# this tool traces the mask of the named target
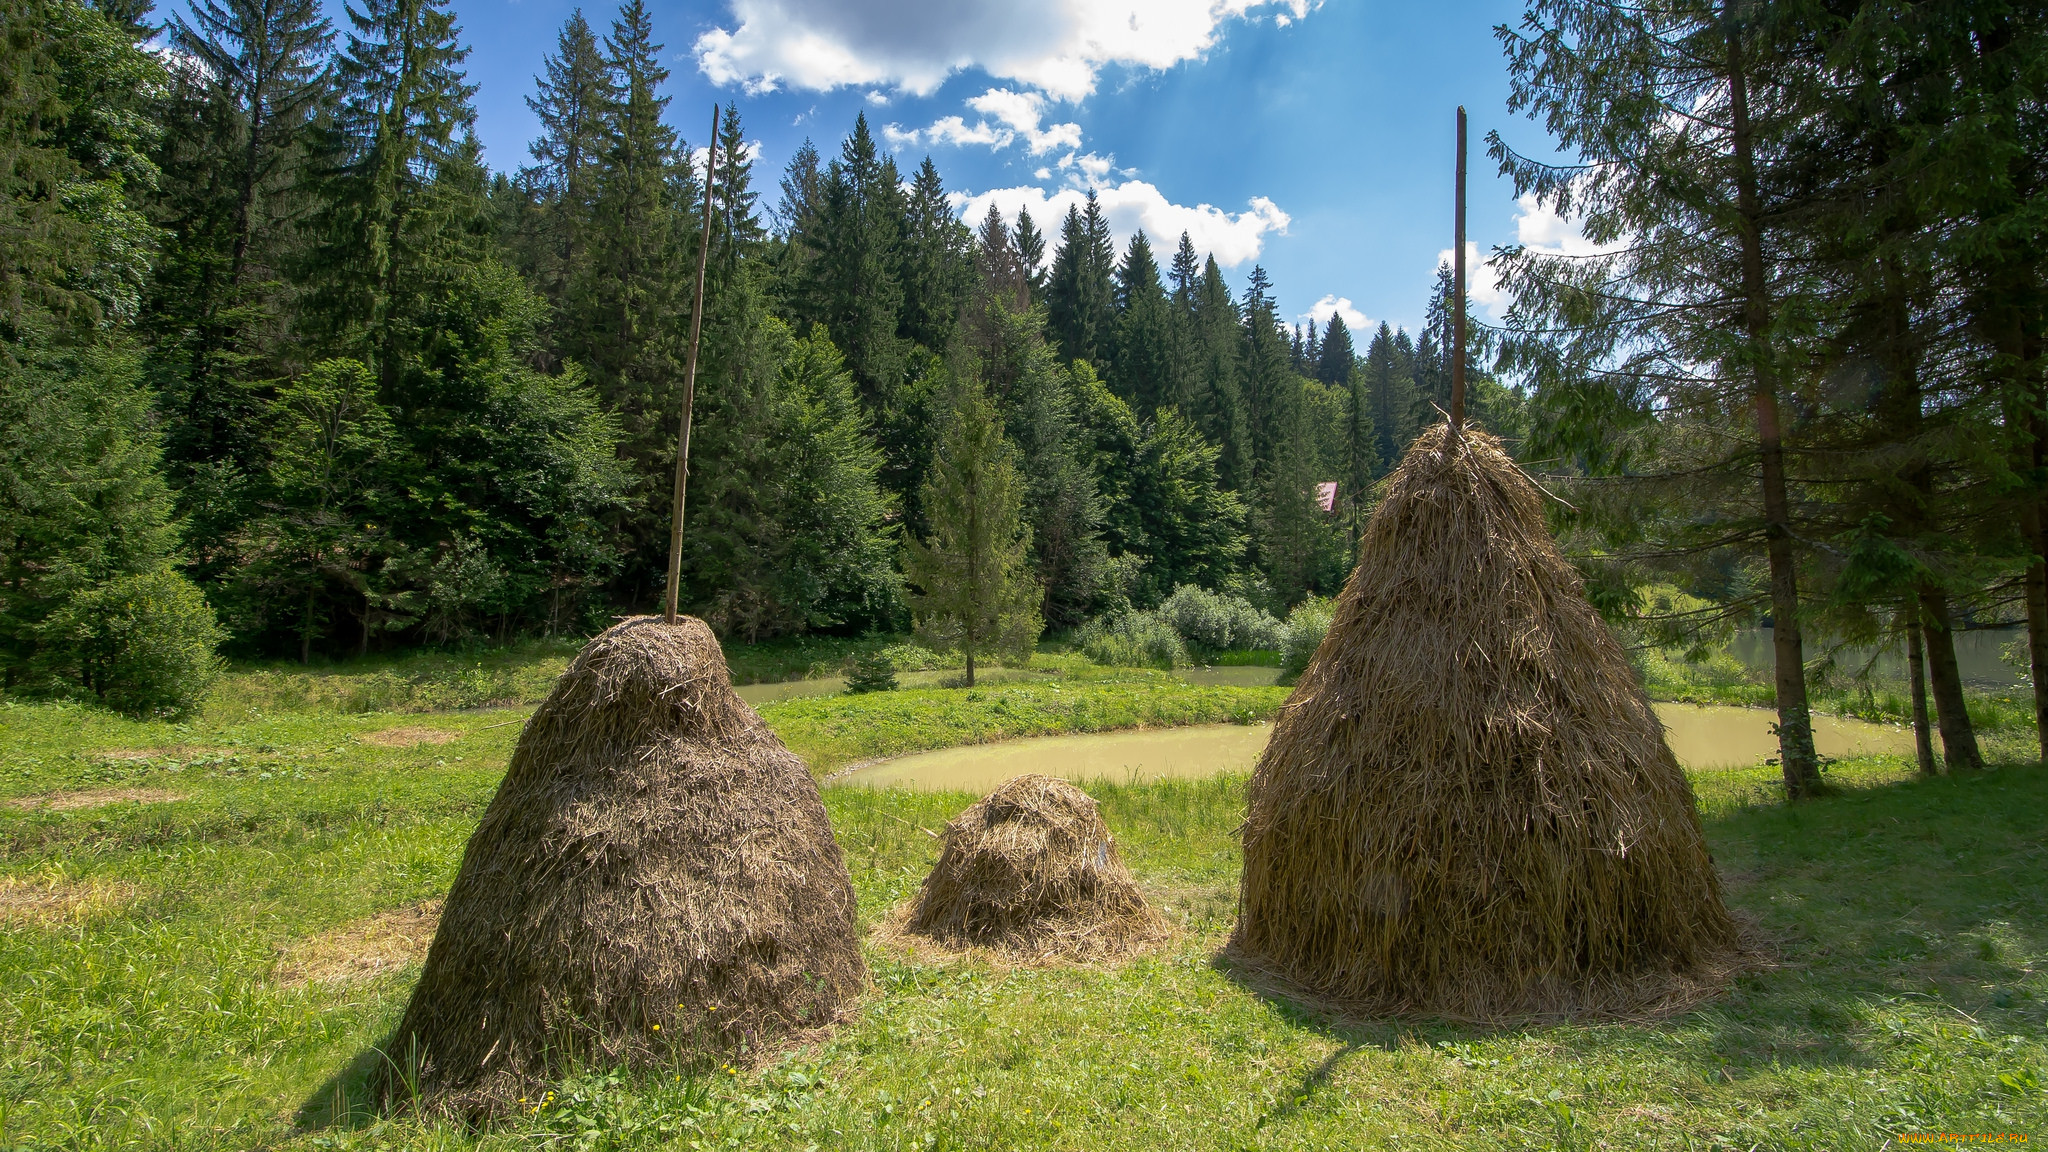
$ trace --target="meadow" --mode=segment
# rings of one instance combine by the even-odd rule
[[[1836,762],[1828,798],[1787,807],[1767,766],[1692,776],[1730,900],[1768,943],[1768,957],[1718,999],[1671,1021],[1503,1026],[1324,1019],[1243,980],[1216,957],[1233,919],[1245,778],[1090,786],[1140,881],[1179,930],[1165,949],[1112,968],[1024,968],[868,949],[874,989],[830,1040],[751,1066],[579,1071],[534,1100],[528,1113],[481,1131],[372,1116],[357,1092],[417,975],[416,950],[527,715],[568,650],[532,644],[500,653],[313,670],[238,668],[186,723],[134,722],[74,705],[0,703],[0,979],[0,1148],[790,1148],[1443,1148],[1878,1149],[1920,1132],[2048,1134],[2048,894],[2048,772],[2011,754],[1983,775],[1919,779],[1898,759]],[[1001,736],[1270,717],[1285,689],[1194,686],[1157,671],[1102,669],[1053,655],[1029,681],[775,702],[760,711],[817,770],[896,752]],[[935,855],[934,832],[972,796],[824,787],[867,926],[912,893]],[[815,673],[844,654],[734,650],[739,676]]]

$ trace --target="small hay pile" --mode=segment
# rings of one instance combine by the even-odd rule
[[[940,855],[902,925],[902,931],[955,949],[986,948],[1025,960],[1108,960],[1133,953],[1166,937],[1166,922],[1149,907],[1115,850],[1114,842],[1091,797],[1068,781],[1040,775],[1025,775],[1009,780],[947,825]]]
[[[1578,1015],[1649,1015],[1681,1008],[1716,988],[1738,959],[1737,927],[1726,910],[1689,789],[1628,660],[1546,530],[1538,489],[1484,432],[1451,436],[1441,424],[1420,436],[1388,483],[1326,637],[1283,710],[1250,785],[1235,958],[1313,998],[1346,1010],[1487,1020]]]
[[[418,983],[375,1087],[386,1103],[400,1106],[416,1095],[438,1110],[478,1115],[502,1110],[535,1083],[580,1066],[757,1056],[833,1022],[865,986],[848,872],[810,774],[733,691],[718,642],[700,620],[638,617],[613,627],[587,644],[525,727],[504,780],[469,842]]]

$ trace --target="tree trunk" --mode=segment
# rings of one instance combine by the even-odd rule
[[[308,592],[302,617],[301,634],[301,665],[310,665],[310,650],[315,602],[315,594]]]
[[[1945,765],[1949,772],[1982,770],[1983,762],[1966,709],[1959,669],[1954,650],[1950,611],[1946,593],[1932,584],[1922,584],[1918,596],[1937,720],[1942,739]]]
[[[2044,515],[2041,505],[2030,501],[2022,516],[2022,529],[2026,545],[2034,557],[2026,570],[2024,585],[2028,627],[2028,643],[2037,733],[2042,759],[2048,762],[2048,534],[2044,534]],[[2037,412],[2033,419],[2033,473],[2037,485],[2044,470],[2044,454],[2048,454],[2048,425]]]
[[[1925,776],[1934,776],[1936,772],[1929,718],[1925,670],[1925,655],[1921,629],[1915,620],[1907,626],[1908,666],[1917,762],[1920,773]]]
[[[971,646],[966,649],[966,658],[965,681],[967,687],[972,688],[975,683],[975,662],[973,650]]]
[[[1740,35],[1731,11],[1727,11],[1728,75],[1742,269],[1743,320],[1752,362],[1752,397],[1759,438],[1764,522],[1772,603],[1775,675],[1781,764],[1788,796],[1796,799],[1816,794],[1821,786],[1803,666],[1803,644],[1799,626],[1798,597],[1773,356],[1770,345],[1770,311],[1761,243],[1759,206]]]

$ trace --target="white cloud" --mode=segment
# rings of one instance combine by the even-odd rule
[[[693,45],[699,69],[717,85],[740,84],[753,94],[788,87],[821,91],[851,85],[892,87],[927,96],[954,72],[972,68],[1040,90],[1059,100],[1077,100],[1094,92],[1098,71],[1111,64],[1158,70],[1203,55],[1215,42],[1219,27],[1226,19],[1255,18],[1258,9],[1270,9],[1278,19],[1300,19],[1322,0],[1014,0],[728,0],[734,28],[712,28]]]
[[[1031,155],[1041,155],[1056,148],[1079,149],[1082,129],[1075,122],[1041,125],[1047,100],[1037,93],[995,88],[967,101],[969,107],[982,115],[976,123],[970,126],[961,115],[943,117],[924,129],[905,129],[895,124],[884,125],[885,138],[894,150],[917,145],[983,145],[1000,150],[1022,139]]]
[[[691,148],[690,161],[694,172],[700,176],[704,170],[708,150],[706,146],[701,145]],[[740,148],[747,162],[758,162],[763,152],[763,145],[760,140],[745,141]]]
[[[1341,315],[1348,330],[1354,334],[1354,339],[1358,339],[1358,334],[1369,332],[1373,323],[1366,315],[1357,309],[1349,298],[1326,294],[1298,318],[1303,321],[1314,320],[1319,324],[1326,325],[1331,315]]]
[[[1466,262],[1467,294],[1473,302],[1486,309],[1495,323],[1499,322],[1506,310],[1506,295],[1499,285],[1495,271],[1480,251],[1476,242],[1468,240],[1466,244]],[[1453,262],[1454,249],[1446,248],[1438,253],[1438,267],[1449,265]]]
[[[1616,250],[1622,243],[1598,245],[1583,236],[1579,222],[1559,215],[1531,194],[1524,194],[1517,201],[1516,223],[1517,243],[1536,253],[1563,256],[1595,256]],[[1477,242],[1467,241],[1468,294],[1475,303],[1486,309],[1493,322],[1500,323],[1510,302],[1500,285],[1491,262],[1480,252]],[[1438,265],[1450,264],[1453,250],[1446,248],[1438,254]]]
[[[1213,255],[1221,266],[1235,267],[1259,256],[1267,233],[1285,235],[1291,217],[1266,197],[1253,197],[1244,211],[1232,214],[1207,204],[1188,206],[1171,203],[1153,184],[1129,179],[1122,184],[1097,188],[1098,201],[1120,250],[1132,234],[1141,229],[1147,233],[1159,262],[1167,263],[1182,231],[1187,232],[1196,250]],[[1029,186],[992,190],[973,195],[955,194],[954,203],[968,221],[978,222],[993,203],[1013,222],[1019,208],[1028,208],[1038,228],[1055,239],[1067,210],[1084,204],[1087,193],[1074,187],[1052,191]]]

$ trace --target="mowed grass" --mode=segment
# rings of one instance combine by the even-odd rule
[[[1777,801],[1771,768],[1695,775],[1710,840],[1733,902],[1775,942],[1775,960],[1699,1011],[1668,1022],[1480,1029],[1445,1024],[1323,1021],[1241,985],[1215,960],[1234,913],[1243,779],[1091,787],[1141,882],[1184,931],[1169,949],[1118,968],[1039,970],[928,962],[870,949],[875,985],[855,1019],[825,1043],[749,1069],[588,1070],[557,1085],[549,1107],[480,1132],[394,1119],[329,1123],[404,1005],[416,968],[353,983],[283,986],[276,962],[287,947],[445,893],[474,822],[504,771],[524,710],[366,714],[325,706],[271,711],[244,703],[182,725],[134,723],[73,706],[0,705],[0,1075],[0,1147],[9,1148],[1159,1148],[1878,1148],[1916,1132],[2017,1132],[2048,1140],[2048,893],[2048,771],[2015,763],[1975,778],[1918,781],[1899,760],[1838,763],[1833,797],[1791,808]],[[850,759],[909,743],[1212,718],[1266,710],[1271,689],[1200,689],[1161,677],[1075,674],[1040,683],[785,702],[762,711],[807,756]],[[916,889],[935,852],[934,833],[972,797],[827,786],[824,793],[869,925]],[[112,799],[100,807],[50,808],[41,799],[87,791]]]

